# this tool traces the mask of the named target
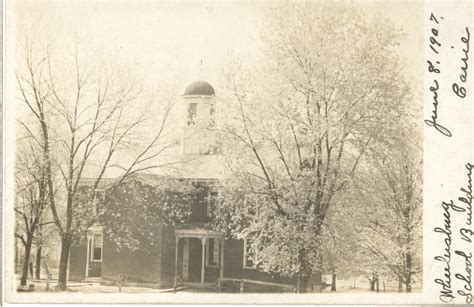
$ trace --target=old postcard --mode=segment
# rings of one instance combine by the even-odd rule
[[[56,1],[6,0],[5,9],[3,267],[4,300],[8,303],[59,303],[286,304],[426,304],[431,303],[472,304],[473,228],[472,224],[473,130],[473,83],[470,36],[473,9],[471,1],[162,1]]]

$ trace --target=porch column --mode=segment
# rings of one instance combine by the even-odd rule
[[[178,253],[179,241],[180,237],[177,236],[176,238],[175,251],[175,264],[174,277],[175,281],[178,274]]]
[[[224,241],[225,239],[223,238],[219,241],[221,241],[221,245],[220,243],[221,248],[221,252],[220,267],[220,278],[224,278]]]
[[[201,239],[202,245],[202,260],[201,277],[201,284],[203,284],[205,280],[205,264],[206,246],[206,242],[207,238],[206,237],[202,237]]]
[[[87,250],[86,267],[86,271],[85,276],[86,278],[89,277],[89,264],[91,251],[90,250],[90,238],[88,233],[87,235]]]

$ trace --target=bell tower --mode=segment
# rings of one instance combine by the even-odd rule
[[[206,155],[215,154],[217,149],[216,142],[215,122],[216,112],[216,101],[214,88],[208,83],[204,81],[195,81],[187,87],[183,96],[183,100],[186,112],[185,117],[185,125],[183,135],[183,154],[188,155]]]

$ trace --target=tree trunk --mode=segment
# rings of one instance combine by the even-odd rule
[[[403,277],[399,276],[398,281],[398,292],[403,292],[403,283],[402,278]]]
[[[373,272],[371,277],[369,278],[370,286],[370,291],[375,291],[379,292],[379,277],[377,272]]]
[[[67,277],[68,263],[69,255],[71,244],[71,240],[68,238],[64,238],[62,239],[61,240],[61,252],[58,279],[57,290],[64,291],[67,289]]]
[[[37,229],[37,233],[36,250],[36,255],[35,274],[35,278],[36,280],[40,280],[41,276],[41,265],[42,245],[42,240],[41,225],[39,225]]]
[[[31,251],[32,243],[33,239],[32,236],[27,236],[26,244],[24,245],[25,249],[23,266],[21,279],[20,284],[22,286],[26,286],[28,276],[30,260]]]
[[[36,249],[36,261],[35,274],[35,278],[36,280],[40,280],[41,276],[41,263],[42,247],[40,243],[38,241]]]
[[[406,291],[407,293],[411,293],[411,281],[412,261],[412,256],[410,252],[408,252],[406,256],[406,266],[405,271],[406,269],[405,278],[405,283]]]
[[[34,276],[33,268],[33,264],[30,260],[29,266],[29,270],[31,278],[32,280]]]
[[[333,270],[332,275],[331,291],[334,291],[332,292],[336,291],[336,274],[335,270]]]
[[[371,279],[369,280],[370,286],[370,291],[375,291],[375,279]]]
[[[15,264],[15,274],[17,274],[19,270],[19,261],[18,257],[19,259],[18,252],[18,239],[15,235],[15,241],[14,239],[15,245],[14,243],[15,251],[15,260],[14,258]]]

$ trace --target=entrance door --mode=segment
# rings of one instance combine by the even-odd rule
[[[182,269],[182,276],[184,281],[186,282],[190,281],[189,276],[189,258],[190,252],[189,254],[190,244],[190,238],[184,238],[183,254]]]
[[[188,266],[189,273],[189,282],[200,282],[201,278],[202,246],[201,240],[197,238],[189,238],[189,268]]]

